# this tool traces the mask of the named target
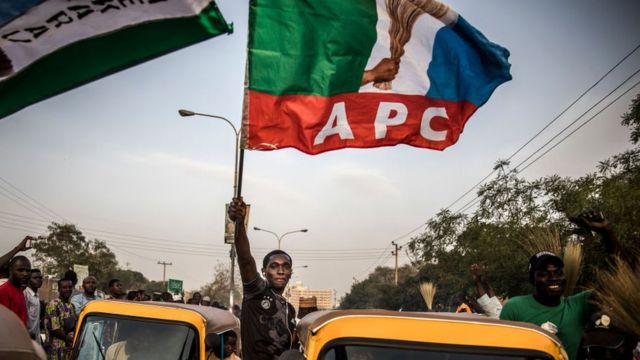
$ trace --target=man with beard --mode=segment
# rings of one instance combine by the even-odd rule
[[[77,316],[74,306],[71,304],[70,299],[73,289],[73,284],[71,280],[67,279],[60,279],[58,283],[59,298],[51,301],[46,308],[45,323],[45,330],[47,341],[47,358],[50,360],[66,360],[70,357]]]
[[[83,279],[82,286],[84,291],[71,297],[71,302],[75,308],[76,313],[79,313],[84,305],[91,301],[96,300],[100,300],[104,299],[104,295],[100,292],[96,290],[97,286],[97,279],[93,276],[88,276]]]
[[[25,298],[23,291],[27,286],[29,281],[31,268],[30,261],[25,257],[20,255],[12,258],[9,262],[9,280],[0,286],[0,303],[12,311],[22,320],[26,328],[27,324],[27,310]]]
[[[563,260],[555,254],[544,250],[532,256],[529,261],[529,280],[535,287],[534,293],[529,295],[513,297],[504,306],[500,315],[500,319],[533,323],[557,335],[562,342],[571,360],[576,360],[582,334],[592,312],[590,302],[592,291],[585,291],[563,298],[566,283]],[[599,213],[588,211],[571,220],[582,228],[594,231],[600,234],[608,254],[612,256],[620,253],[620,246],[613,233],[610,223]]]
[[[24,295],[26,303],[28,319],[27,324],[27,329],[32,339],[41,344],[40,331],[40,325],[41,301],[38,295],[38,289],[42,286],[43,278],[41,271],[38,269],[32,269],[30,273],[30,278],[28,283],[28,287],[24,290]]]
[[[262,274],[264,278],[258,273],[256,263],[251,253],[244,222],[246,206],[241,198],[234,198],[229,207],[229,218],[236,223],[235,241],[238,257],[238,263],[243,285],[243,300],[241,316],[241,336],[243,347],[242,358],[247,360],[262,359],[277,359],[279,355],[288,349],[292,349],[294,344],[295,316],[295,309],[282,295],[284,290],[292,275],[292,259],[286,252],[279,250],[273,250],[264,257],[262,267]]]

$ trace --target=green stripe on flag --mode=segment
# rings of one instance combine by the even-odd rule
[[[114,32],[78,41],[54,52],[38,60],[22,71],[7,79],[0,82],[0,118],[11,114],[29,105],[124,69],[184,47],[224,33],[232,33],[232,26],[227,24],[215,3],[211,3],[198,16],[183,18],[175,18],[146,23],[121,29]]]
[[[376,24],[377,20],[376,3],[372,0],[252,0],[250,10],[249,61],[249,89],[274,95],[310,95],[329,96],[341,93],[356,92],[360,87],[361,77],[376,39]]]

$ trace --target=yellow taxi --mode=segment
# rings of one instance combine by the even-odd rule
[[[383,310],[337,310],[311,313],[303,318],[298,325],[297,332],[301,345],[300,359],[345,360],[429,359],[440,360],[567,360],[568,358],[558,338],[537,326],[529,324],[496,320],[475,314],[398,312]],[[287,354],[288,358],[296,358],[295,354]]]
[[[229,311],[203,306],[158,302],[137,302],[113,300],[92,301],[84,306],[79,315],[73,345],[73,359],[92,360],[148,359],[187,360],[204,360],[212,357],[212,353],[221,354],[224,344],[225,335],[229,332],[239,335],[239,322]]]

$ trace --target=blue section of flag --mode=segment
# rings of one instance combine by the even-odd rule
[[[426,95],[431,98],[452,101],[468,101],[479,107],[484,104],[499,85],[511,79],[508,50],[490,41],[460,15],[454,27],[442,27],[436,35],[433,47],[432,58],[427,71],[430,82],[430,87]]]
[[[45,0],[0,0],[0,26],[2,26],[23,13],[32,7],[38,4],[43,2]]]

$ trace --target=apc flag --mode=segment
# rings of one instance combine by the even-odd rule
[[[232,27],[224,19],[215,2],[211,0],[116,0],[0,0],[0,119],[29,105],[73,88],[170,52],[224,33],[232,33]]]
[[[309,154],[316,154],[345,147],[364,148],[405,144],[417,147],[443,150],[457,141],[471,115],[487,101],[497,86],[511,79],[507,50],[491,42],[447,5],[431,0],[251,0],[247,76],[243,121],[244,145],[247,149],[270,150],[292,147]]]

